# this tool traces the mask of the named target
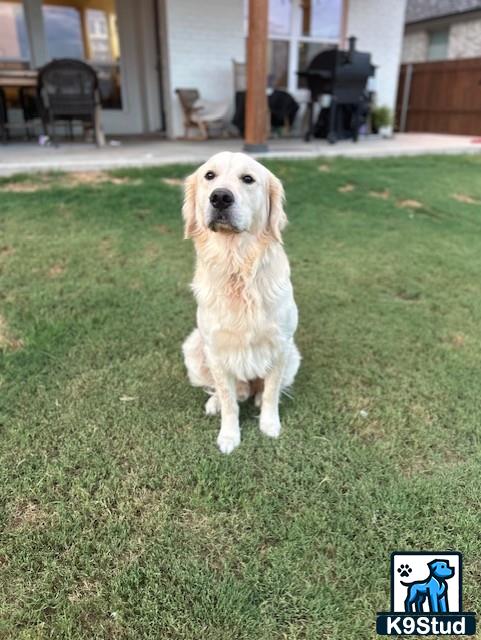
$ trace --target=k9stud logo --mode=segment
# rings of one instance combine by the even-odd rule
[[[377,613],[377,633],[381,635],[475,635],[475,613],[462,611],[462,557],[459,552],[393,552],[391,556],[391,612]]]

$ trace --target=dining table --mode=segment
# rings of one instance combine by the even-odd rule
[[[0,87],[9,88],[36,87],[38,82],[38,72],[34,70],[22,70],[0,69]]]

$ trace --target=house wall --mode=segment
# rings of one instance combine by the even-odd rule
[[[210,100],[228,100],[233,107],[234,91],[232,59],[245,61],[244,0],[210,0],[204,3],[197,0],[159,0],[162,13],[162,33],[164,92],[164,102],[167,115],[167,132],[170,137],[183,136],[183,125],[182,112],[175,92],[175,88],[197,88],[203,98]],[[406,0],[387,1],[383,0],[348,0],[347,34],[358,37],[358,49],[372,52],[373,62],[376,66],[376,88],[378,96],[378,103],[394,109],[401,52]]]
[[[377,66],[376,73],[376,88],[378,105],[385,105],[394,111],[403,36],[406,0],[387,1],[383,0],[350,0],[348,4],[347,31],[347,36],[357,36],[357,49],[371,52],[373,64]]]
[[[232,59],[239,61],[245,61],[244,12],[243,0],[210,0],[204,3],[197,0],[164,0],[163,12],[165,45],[164,49],[164,87],[165,105],[168,117],[168,134],[172,137],[183,135],[183,125],[182,112],[175,92],[175,88],[198,88],[203,99],[212,100],[228,100],[233,106],[234,92],[233,69]]]

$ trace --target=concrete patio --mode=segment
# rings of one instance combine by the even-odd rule
[[[50,171],[82,171],[114,169],[124,167],[138,167],[179,163],[200,163],[220,150],[242,151],[243,141],[239,139],[210,140],[206,142],[153,139],[125,139],[116,140],[100,150],[91,144],[66,142],[57,147],[42,147],[35,143],[12,143],[0,146],[0,176],[8,176],[16,173]],[[341,141],[334,145],[317,139],[307,144],[299,139],[276,139],[269,142],[270,151],[256,157],[289,158],[304,158],[346,156],[362,158],[430,154],[448,154],[481,153],[481,139],[468,136],[411,133],[407,134],[396,134],[393,138],[385,139],[373,136],[354,143],[350,141]]]

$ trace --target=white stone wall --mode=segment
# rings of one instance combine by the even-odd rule
[[[405,32],[402,51],[402,63],[407,63],[422,62],[427,60],[428,40],[428,33],[424,30],[417,30],[415,31]]]
[[[210,100],[230,100],[233,106],[234,97],[233,58],[239,61],[245,61],[244,10],[243,0],[165,0],[164,21],[166,41],[164,49],[164,73],[165,77],[164,88],[165,105],[168,117],[168,135],[175,137],[183,134],[182,112],[175,92],[175,88],[197,88],[203,98]]]
[[[350,0],[347,25],[347,35],[358,37],[357,46],[359,50],[371,52],[373,64],[377,66],[376,73],[377,104],[385,105],[394,111],[401,56],[406,0]]]
[[[450,28],[448,51],[448,57],[451,59],[481,57],[481,18],[463,22],[453,23]]]

